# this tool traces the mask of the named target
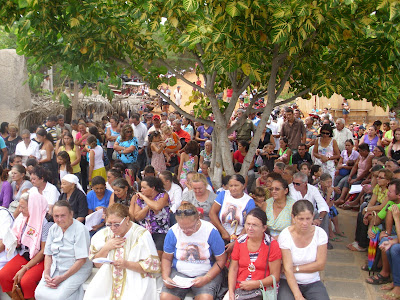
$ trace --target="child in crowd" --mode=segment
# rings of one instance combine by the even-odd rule
[[[87,139],[87,145],[86,147],[88,151],[89,155],[89,184],[91,184],[92,179],[97,176],[101,176],[102,177],[106,180],[107,179],[106,170],[104,164],[103,158],[104,152],[102,147],[97,144],[97,139],[94,135],[90,135]]]
[[[176,142],[174,135],[173,136],[173,131],[170,126],[166,126],[162,127],[162,137],[163,143],[166,145],[163,147],[168,148],[174,148],[177,141]],[[163,153],[165,157],[167,167],[168,166],[171,159],[171,154],[166,152],[164,148]]]
[[[217,195],[221,192],[225,190],[228,190],[228,183],[231,177],[230,175],[227,175],[222,178],[221,186],[222,184],[221,188],[219,188],[216,192]]]
[[[148,138],[150,146],[149,148],[148,146],[148,155],[150,159],[151,157],[151,165],[154,167],[155,171],[159,173],[166,170],[166,163],[163,151],[164,151],[166,145],[165,143],[161,141],[161,136],[160,132],[156,131],[155,131],[150,134]]]
[[[72,168],[69,154],[65,151],[60,151],[57,156],[57,162],[59,166],[59,176],[60,182],[65,175],[74,173]]]
[[[274,153],[274,145],[271,143],[269,143],[265,145],[262,150],[258,150],[260,155],[262,156],[263,162],[264,165],[267,166],[269,172],[272,172],[274,168],[274,164],[276,159],[279,157],[278,154]]]
[[[211,163],[210,161],[202,161],[204,162],[200,165],[201,173],[203,173],[206,177],[209,184],[213,189],[214,190],[209,174],[209,171],[208,173]]]
[[[257,206],[261,208],[262,208],[264,203],[265,203],[266,197],[266,192],[265,188],[261,187],[256,187],[255,192],[256,193],[252,194],[252,197],[256,205]]]
[[[316,185],[318,184],[320,180],[320,176],[322,175],[322,170],[321,166],[317,165],[313,165],[311,168],[312,185]]]
[[[184,151],[181,154],[177,177],[179,180],[182,187],[184,188],[186,187],[187,177],[188,172],[197,170],[198,168],[198,162],[199,146],[198,142],[192,140],[187,143],[188,144],[184,147]]]
[[[267,182],[267,178],[269,173],[268,168],[268,167],[264,165],[258,168],[258,172],[260,176],[256,180],[256,187],[259,187],[266,188]]]
[[[144,168],[143,172],[143,176],[144,178],[147,177],[156,177],[156,174],[158,177],[158,175],[155,170],[155,169],[152,165],[148,165]]]
[[[273,172],[277,173],[281,175],[282,175],[285,168],[286,164],[282,162],[276,162],[274,166]]]

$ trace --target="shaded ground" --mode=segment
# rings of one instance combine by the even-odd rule
[[[354,236],[357,212],[339,210],[339,220],[341,228],[346,234],[347,238],[342,238],[342,242],[333,242],[334,249],[328,252],[328,258],[326,267],[322,275],[322,279],[327,288],[329,296],[333,300],[360,299],[371,300],[380,299],[384,293],[380,290],[380,286],[369,285],[364,281],[368,276],[368,272],[362,271],[361,266],[366,263],[367,256],[366,252],[362,253],[349,251],[345,245],[354,241]]]

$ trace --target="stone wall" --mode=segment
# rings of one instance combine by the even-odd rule
[[[18,115],[22,112],[31,108],[31,95],[28,83],[28,75],[25,57],[17,55],[15,49],[5,49],[0,51],[0,122],[18,123]]]

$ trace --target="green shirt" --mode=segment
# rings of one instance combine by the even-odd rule
[[[387,211],[390,210],[391,210],[391,206],[395,204],[397,204],[393,201],[388,201],[388,202],[385,206],[377,215],[381,220],[385,219],[387,214]],[[397,205],[400,209],[400,203],[399,203]]]

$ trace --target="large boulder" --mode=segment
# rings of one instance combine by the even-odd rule
[[[31,95],[28,83],[28,75],[25,57],[17,55],[15,49],[5,49],[0,51],[0,122],[18,123],[18,115],[22,112],[31,108]]]

